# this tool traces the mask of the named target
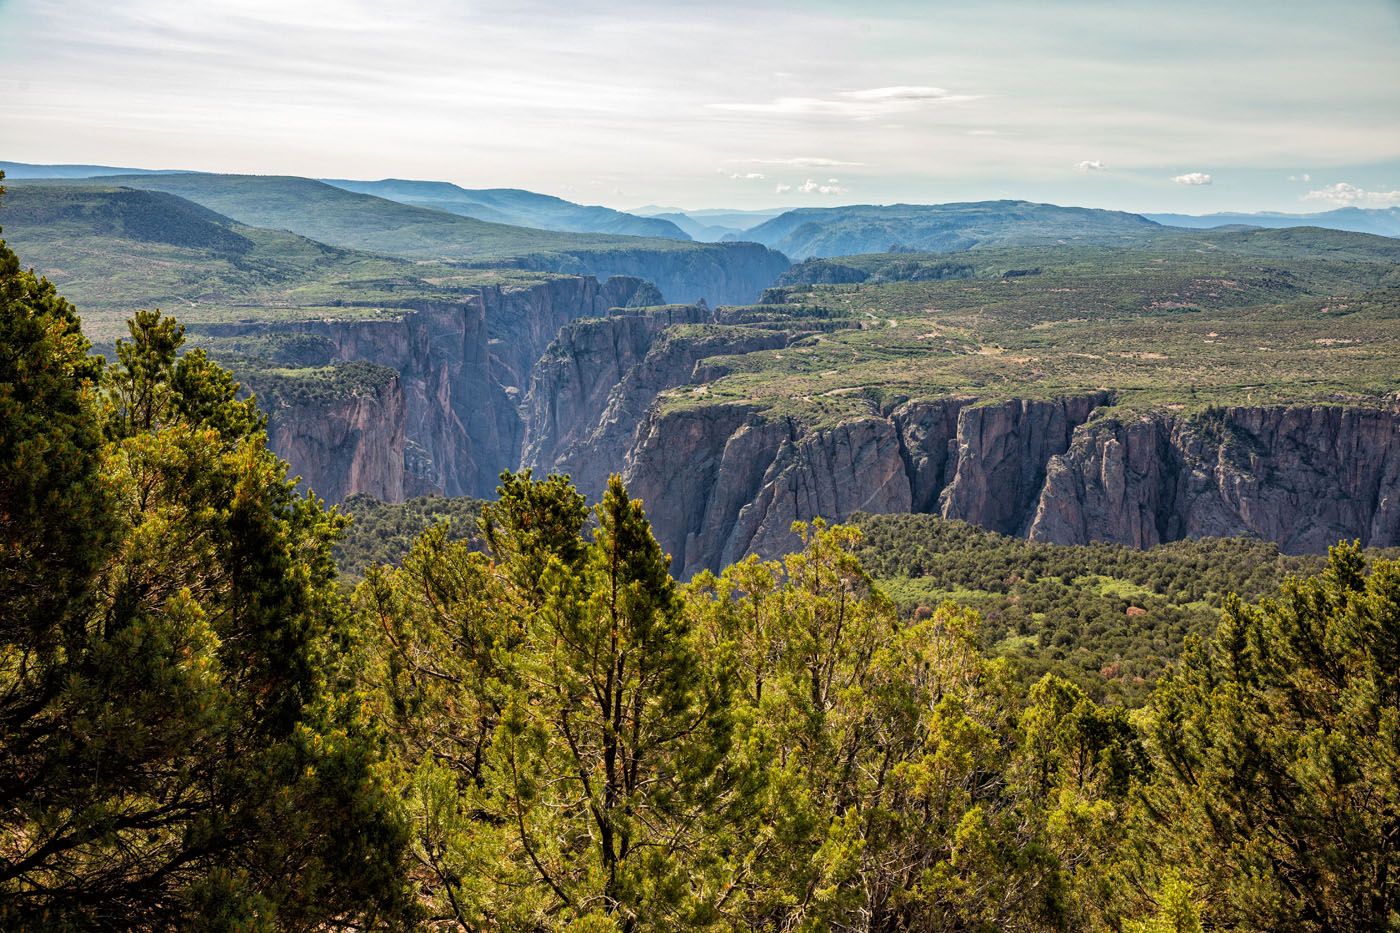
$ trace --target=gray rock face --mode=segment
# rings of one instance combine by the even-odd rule
[[[1143,547],[1185,537],[1253,535],[1277,542],[1286,553],[1318,552],[1344,538],[1358,538],[1366,546],[1400,545],[1400,413],[1376,409],[1301,407],[1231,407],[1189,419],[1159,412],[1126,422],[1114,418],[1079,431],[1069,449],[1052,459],[1028,535],[1034,539],[1070,543],[1109,541]]]
[[[965,407],[959,410],[954,449],[950,451],[951,477],[940,495],[940,510],[944,517],[961,519],[1006,534],[1022,534],[1037,501],[1050,458],[1068,449],[1075,429],[1085,422],[1094,409],[1108,401],[1107,392],[1045,401],[1014,400],[994,405]]]
[[[901,456],[896,426],[888,419],[871,417],[782,442],[764,473],[757,497],[741,508],[716,560],[706,566],[722,566],[751,553],[776,556],[800,546],[791,528],[793,522],[820,516],[842,519],[858,511],[877,513],[910,511],[911,503],[910,483]],[[701,568],[686,566],[687,575]]]
[[[521,464],[543,472],[556,465],[564,451],[584,441],[596,428],[613,390],[644,359],[663,330],[675,324],[706,323],[712,318],[707,307],[701,304],[616,312],[602,318],[575,321],[562,328],[532,371],[530,387],[523,406],[526,427]]]
[[[390,467],[378,473],[362,461],[369,453],[344,444],[328,449],[313,439],[318,429],[299,418],[283,427],[284,412],[272,412],[273,447],[317,492],[331,501],[362,491],[392,499],[427,493],[486,497],[494,489],[499,471],[517,466],[524,427],[518,405],[534,363],[563,325],[579,317],[603,315],[611,308],[654,297],[655,289],[639,279],[613,278],[602,284],[591,278],[562,278],[519,289],[484,288],[465,301],[409,303],[394,318],[226,325],[208,328],[206,332],[225,335],[290,331],[324,338],[332,360],[364,360],[398,371],[402,400],[401,484],[394,480]]]
[[[789,337],[781,332],[728,328],[672,339],[667,330],[674,325],[709,323],[712,313],[702,304],[612,313],[606,318],[581,321],[566,326],[537,365],[523,410],[527,429],[520,465],[542,472],[568,473],[578,488],[591,498],[600,495],[610,473],[620,471],[641,425],[657,396],[666,389],[703,380],[699,372],[701,361],[713,356],[784,347]]]
[[[1043,541],[1072,544],[1103,541],[1143,547],[1188,537],[1248,535],[1275,541],[1288,553],[1318,552],[1346,537],[1374,546],[1400,545],[1400,410],[1291,406],[1229,408],[1193,417],[1157,412],[1128,420],[1094,413],[1112,401],[1104,392],[1045,401],[1019,400],[985,406],[966,399],[919,401],[827,428],[808,431],[789,419],[768,419],[742,406],[725,405],[648,415],[625,462],[629,490],[646,502],[658,538],[673,556],[675,570],[685,576],[720,567],[751,553],[774,557],[792,548],[791,522],[820,516],[839,521],[857,512],[927,511]]]
[[[279,409],[268,422],[269,446],[291,465],[292,473],[328,501],[337,502],[356,492],[365,492],[390,502],[404,498],[404,399],[399,379],[395,378],[371,391],[340,398],[310,401]]]

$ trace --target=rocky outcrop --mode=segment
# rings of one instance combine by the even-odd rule
[[[338,502],[355,493],[365,493],[390,502],[404,498],[405,403],[400,380],[394,375],[379,385],[339,396],[299,399],[280,404],[272,411],[268,424],[269,447],[290,464],[291,473],[328,502]]]
[[[1318,552],[1346,537],[1374,546],[1400,546],[1400,412],[1395,409],[1286,406],[1228,408],[1191,416],[1162,411],[1129,418],[1114,413],[1108,393],[1098,392],[1049,400],[1016,400],[978,405],[974,399],[918,400],[832,426],[809,428],[789,418],[768,418],[748,406],[720,405],[652,413],[644,420],[625,466],[630,490],[646,502],[658,538],[673,556],[673,568],[684,576],[719,567],[751,553],[776,557],[796,544],[789,525],[818,516],[840,521],[857,512],[927,511],[1038,540],[1075,544],[1103,541],[1143,547],[1188,537],[1247,535],[1271,539],[1287,552]]]
[[[614,313],[603,319],[576,322],[565,328],[537,367],[523,411],[528,430],[520,463],[541,472],[568,473],[579,489],[592,498],[600,495],[609,474],[620,470],[654,401],[661,392],[684,384],[704,382],[715,374],[704,362],[713,357],[784,347],[789,339],[786,333],[734,327],[690,329],[677,335],[673,325],[709,323],[712,313],[703,305],[677,306]]]
[[[1359,538],[1364,546],[1400,545],[1400,413],[1391,410],[1326,407],[1224,407],[1193,418],[1158,412],[1131,419],[1107,419],[1078,432],[1070,449],[1052,458],[1029,532],[1031,538],[1062,543],[1114,542],[1143,547],[1187,537],[1250,535],[1272,540],[1289,553],[1318,552],[1342,539]]]
[[[523,406],[525,433],[521,463],[544,472],[559,462],[561,452],[585,439],[595,429],[613,390],[646,356],[661,333],[672,325],[705,323],[711,319],[709,308],[702,303],[613,312],[605,317],[575,321],[562,328],[533,369],[530,387]]]
[[[946,517],[961,519],[1004,534],[1024,534],[1037,500],[1050,458],[1068,449],[1075,429],[1087,421],[1093,410],[1109,400],[1107,392],[1048,400],[1017,399],[996,404],[967,406],[959,411],[951,461],[954,465],[946,487],[941,491],[939,511]]]
[[[910,484],[901,456],[897,427],[888,419],[872,417],[841,424],[827,430],[785,439],[764,472],[757,496],[741,509],[721,548],[702,547],[695,566],[686,566],[687,575],[705,566],[723,566],[750,553],[777,555],[799,546],[791,524],[819,516],[843,519],[856,512],[908,512],[911,506]]]

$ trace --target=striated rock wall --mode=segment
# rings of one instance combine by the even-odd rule
[[[1286,553],[1318,552],[1344,538],[1359,538],[1364,546],[1400,546],[1400,411],[1317,406],[1221,408],[1191,419],[1158,412],[1127,420],[1107,419],[1078,432],[1071,447],[1048,463],[1047,478],[1028,532],[1033,539],[1069,543],[1108,541],[1142,547],[1185,537],[1252,535],[1277,542]]]
[[[576,322],[566,327],[537,366],[523,411],[527,431],[520,465],[541,471],[567,473],[587,496],[600,496],[610,473],[621,471],[628,451],[633,447],[640,427],[657,396],[666,389],[704,380],[709,373],[701,363],[711,357],[784,347],[790,338],[786,333],[742,328],[709,329],[674,339],[667,329],[676,324],[707,324],[713,316],[703,303],[692,306],[673,306],[612,314],[607,318]]]
[[[529,391],[522,406],[525,430],[521,463],[544,472],[556,464],[564,450],[582,441],[591,433],[606,408],[610,394],[646,356],[662,332],[671,325],[706,323],[712,318],[708,308],[703,304],[670,306],[612,313],[605,317],[575,321],[563,327],[533,369]]]
[[[646,502],[658,537],[683,575],[720,567],[751,553],[775,557],[794,546],[790,522],[819,516],[841,521],[855,512],[925,511],[1044,541],[1075,544],[1104,541],[1142,547],[1187,537],[1249,535],[1275,541],[1287,552],[1318,552],[1346,537],[1374,546],[1400,545],[1400,410],[1309,406],[1236,407],[1188,416],[1163,411],[1126,419],[1102,408],[1113,403],[1108,393],[1096,392],[1050,400],[1017,400],[980,405],[970,398],[918,401],[830,427],[808,429],[788,418],[768,419],[746,406],[724,405],[648,415],[625,462],[629,489]]]
[[[400,379],[394,378],[370,390],[336,398],[309,399],[277,408],[268,422],[269,447],[290,464],[291,472],[327,501],[338,502],[350,495],[362,492],[390,502],[404,498],[405,405]]]
[[[939,510],[945,517],[961,519],[1004,534],[1023,535],[1040,493],[1049,460],[1069,448],[1074,431],[1088,419],[1093,410],[1110,400],[1106,392],[1044,401],[1020,399],[989,405],[963,407],[958,414],[954,446],[948,455],[952,468],[940,496]]]
[[[402,401],[398,468],[379,466],[379,455],[354,446],[324,446],[313,421],[279,410],[269,413],[273,447],[321,495],[332,502],[361,491],[394,500],[425,493],[486,497],[494,490],[499,472],[517,465],[524,427],[518,407],[533,364],[563,325],[579,317],[606,314],[610,308],[655,299],[656,289],[640,279],[614,278],[602,284],[591,278],[559,278],[521,289],[483,288],[461,300],[438,302],[410,302],[397,309],[394,317],[211,325],[201,332],[220,337],[289,332],[315,337],[333,361],[365,361],[397,371]]]

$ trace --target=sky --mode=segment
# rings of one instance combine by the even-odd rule
[[[446,180],[468,187],[519,187],[624,209],[645,205],[754,208],[1015,198],[1140,211],[1315,210],[1400,205],[1400,0],[1007,0],[895,2],[602,0],[399,0],[0,0],[0,159],[364,179],[391,177]]]

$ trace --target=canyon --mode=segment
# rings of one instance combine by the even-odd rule
[[[413,303],[388,320],[244,324],[242,330],[293,327],[322,338],[330,361],[366,360],[391,373],[382,383],[340,398],[315,399],[271,410],[272,445],[318,493],[334,501],[361,491],[389,501],[427,493],[488,497],[504,468],[567,473],[592,500],[613,471],[621,473],[631,493],[645,502],[654,530],[680,577],[717,569],[749,554],[774,557],[794,547],[793,521],[847,518],[856,513],[927,512],[1038,541],[1073,544],[1104,542],[1144,547],[1184,538],[1243,535],[1266,538],[1291,553],[1318,552],[1346,537],[1371,546],[1400,546],[1400,406],[1285,404],[1213,406],[1191,412],[1127,405],[1111,390],[983,399],[973,392],[870,400],[830,424],[741,401],[705,397],[736,356],[791,347],[839,321],[773,322],[693,305],[657,305],[658,292],[641,279],[576,277],[515,289],[482,288],[470,301]]]

